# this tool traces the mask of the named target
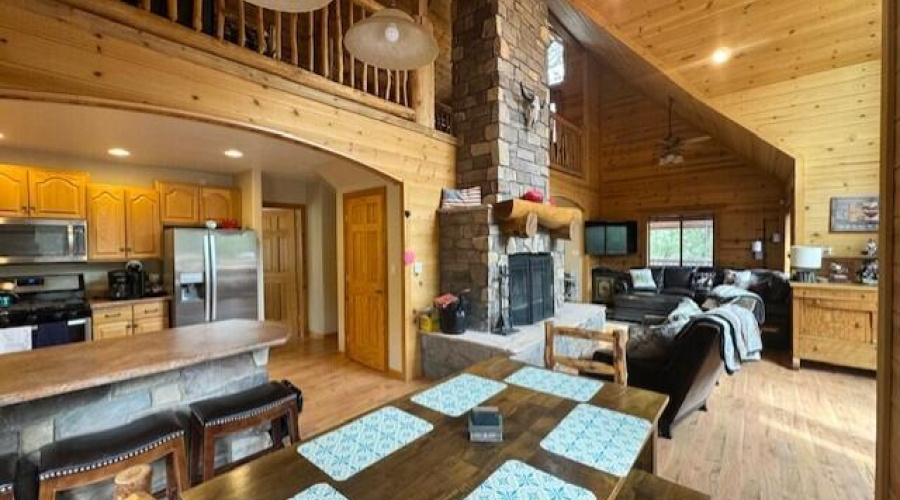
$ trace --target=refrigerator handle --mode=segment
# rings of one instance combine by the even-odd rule
[[[203,239],[204,265],[204,279],[206,290],[204,300],[204,311],[205,321],[208,322],[212,321],[212,312],[211,308],[214,285],[212,281],[211,273],[210,244],[210,239],[208,236]]]
[[[212,281],[211,285],[212,293],[210,302],[211,306],[211,313],[210,321],[217,321],[218,284],[218,267],[217,258],[216,239],[214,234],[210,233],[208,239],[210,248],[209,253],[209,265]]]

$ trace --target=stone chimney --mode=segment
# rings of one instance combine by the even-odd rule
[[[564,298],[564,254],[561,244],[544,231],[532,238],[517,238],[503,235],[493,216],[492,203],[520,197],[532,187],[549,196],[549,146],[550,136],[546,55],[549,41],[548,8],[542,0],[458,0],[453,3],[454,125],[459,141],[457,168],[457,188],[481,186],[484,204],[478,207],[441,210],[439,218],[441,227],[440,251],[441,287],[444,292],[455,293],[471,290],[470,328],[489,332],[502,316],[507,323],[520,304],[528,302],[527,291],[540,290],[532,299],[560,307]],[[543,264],[540,281],[533,279],[534,273],[508,271],[533,257]],[[523,92],[539,98],[541,105],[533,124],[527,123],[527,109],[531,107]]]
[[[454,126],[460,141],[457,164],[457,185],[461,188],[481,186],[483,195],[488,203],[519,197],[530,188],[536,188],[547,194],[549,185],[549,90],[547,82],[548,8],[542,0],[467,0],[453,2]],[[523,96],[524,91],[537,97],[543,106],[533,126],[526,125],[526,110],[530,105]]]

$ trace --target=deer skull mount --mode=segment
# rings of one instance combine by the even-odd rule
[[[530,130],[533,129],[539,118],[542,111],[547,105],[548,99],[543,101],[536,93],[528,91],[523,83],[520,82],[520,86],[523,102],[523,110],[526,128]]]

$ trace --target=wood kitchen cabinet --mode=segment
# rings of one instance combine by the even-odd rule
[[[92,311],[93,339],[98,340],[152,333],[164,330],[169,327],[168,306],[168,298],[151,298],[120,302],[110,301],[96,301],[91,303]]]
[[[87,173],[48,170],[8,165],[0,165],[0,217],[24,217],[62,219],[82,219],[86,217],[86,192],[88,177]]]
[[[872,370],[877,369],[877,339],[878,289],[874,287],[848,284],[816,284],[792,283],[793,295],[793,364],[795,369],[799,369],[801,360],[810,360],[842,366]]]
[[[175,183],[157,182],[157,189],[160,201],[161,219],[163,225],[180,226],[184,225],[189,226],[200,224],[200,187],[195,185]]]
[[[226,220],[236,220],[240,221],[241,213],[241,193],[235,189],[204,187],[201,190],[201,221],[213,220],[219,222]]]
[[[210,187],[179,183],[157,182],[157,188],[160,198],[162,224],[168,226],[202,226],[208,219],[220,222],[227,219],[241,220],[241,194],[239,190],[220,187]]]
[[[5,217],[28,217],[28,169],[21,167],[9,165],[0,165],[0,216]]]
[[[161,257],[159,206],[158,193],[153,189],[130,188],[117,186],[91,185],[88,189],[88,207],[89,259],[112,261],[134,259],[152,259]]]

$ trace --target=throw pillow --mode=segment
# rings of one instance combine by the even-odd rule
[[[734,280],[733,284],[738,287],[747,290],[753,283],[753,273],[750,271],[742,271],[734,273]]]
[[[650,269],[632,269],[630,272],[633,286],[636,291],[657,291],[657,285],[653,278],[652,273]]]

